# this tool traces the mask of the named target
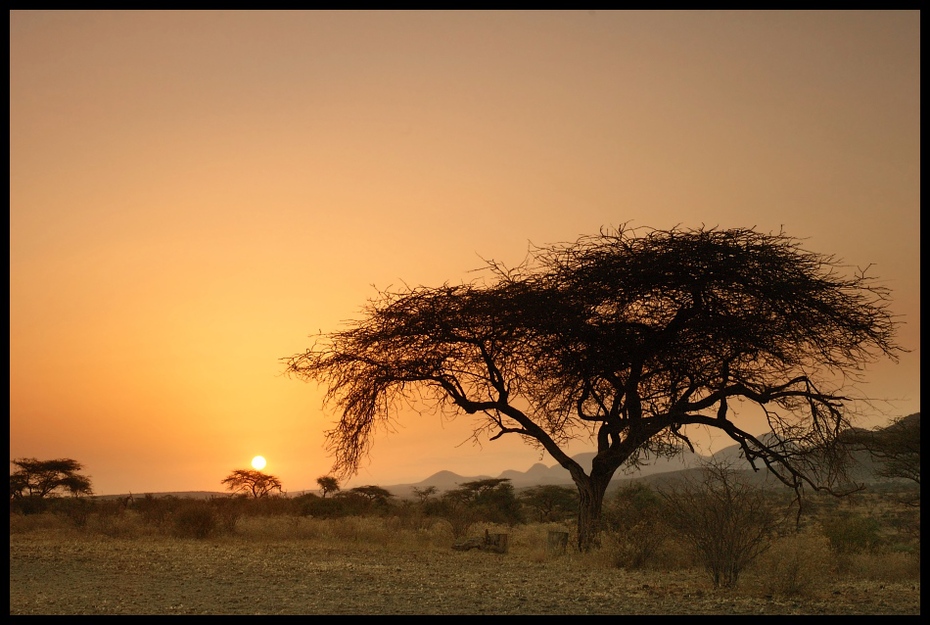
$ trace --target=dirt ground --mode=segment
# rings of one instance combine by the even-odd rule
[[[714,590],[700,572],[632,572],[616,569],[591,569],[570,555],[536,561],[518,555],[476,551],[379,549],[371,545],[336,547],[293,541],[196,540],[75,538],[64,541],[44,533],[10,535],[10,614],[572,614],[920,614],[919,583],[838,583],[823,589],[816,597],[779,599],[741,591]]]

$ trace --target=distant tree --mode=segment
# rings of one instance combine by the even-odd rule
[[[458,488],[447,490],[441,495],[437,512],[449,522],[456,538],[464,537],[472,525],[479,521],[505,523],[511,524],[521,520],[520,505],[509,479],[505,478],[490,478],[461,483]]]
[[[907,416],[894,419],[889,425],[871,430],[854,429],[845,433],[845,439],[853,448],[867,451],[878,466],[876,471],[879,476],[894,479],[902,479],[912,481],[919,487],[920,483],[920,412]],[[915,497],[907,500],[910,505],[919,505],[920,501],[918,487]]]
[[[512,524],[522,521],[520,506],[513,487],[508,478],[490,478],[462,483],[459,488],[450,490],[444,493],[443,499],[451,504],[449,510],[450,514],[457,515],[467,514],[475,519],[479,519],[488,522]]]
[[[316,481],[320,488],[323,499],[329,494],[338,492],[340,489],[338,479],[332,476],[320,476]]]
[[[43,498],[67,492],[74,497],[93,494],[90,477],[79,474],[85,468],[76,460],[65,458],[41,461],[34,458],[21,458],[10,461],[17,469],[10,474],[10,494],[11,500],[28,497]]]
[[[479,500],[496,490],[505,485],[510,485],[510,478],[487,478],[478,480],[465,482],[460,485],[460,489],[469,494],[471,500]]]
[[[424,504],[428,502],[430,498],[436,495],[438,491],[437,486],[427,486],[423,488],[414,487],[413,490],[414,495],[416,496],[420,504]]]
[[[285,359],[288,374],[327,384],[326,402],[342,411],[336,427],[326,433],[336,472],[355,474],[379,427],[389,427],[399,407],[417,403],[455,414],[481,415],[473,433],[475,440],[515,435],[548,452],[571,476],[579,493],[578,542],[583,551],[595,544],[605,492],[616,470],[654,455],[674,455],[691,446],[687,427],[716,428],[738,444],[753,469],[765,468],[800,495],[803,486],[840,493],[846,454],[836,435],[848,427],[856,403],[843,383],[856,380],[865,363],[884,357],[897,361],[896,322],[888,309],[890,292],[862,270],[847,278],[836,258],[807,251],[785,233],[767,234],[748,229],[648,230],[644,234],[623,228],[565,244],[532,249],[524,263],[512,269],[490,260],[490,279],[466,284],[382,291],[353,326],[320,338],[309,350]],[[579,438],[596,440],[597,450],[589,473],[566,452],[566,443]],[[742,422],[755,410],[765,415],[771,436],[755,436]]]
[[[391,492],[381,487],[372,485],[351,488],[349,492],[364,497],[374,504],[382,504],[387,503],[388,499],[395,497]]]
[[[257,470],[241,469],[234,471],[220,482],[234,493],[243,493],[256,499],[268,496],[275,491],[282,492],[282,485],[279,479],[272,475],[266,474]]]
[[[525,505],[533,510],[538,521],[543,522],[561,521],[567,516],[573,516],[577,514],[578,500],[577,489],[566,486],[548,484],[531,487],[520,493],[519,500]]]

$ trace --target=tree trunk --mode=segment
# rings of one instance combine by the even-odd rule
[[[575,480],[579,493],[578,540],[579,551],[586,552],[598,544],[601,522],[601,514],[604,496],[610,480],[610,475],[606,476],[605,480],[603,476],[591,475]]]

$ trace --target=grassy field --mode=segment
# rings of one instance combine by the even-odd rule
[[[546,552],[549,530],[572,530],[565,524],[475,525],[470,534],[480,536],[486,530],[509,534],[507,553],[456,550],[450,523],[438,519],[362,516],[324,519],[292,515],[240,516],[225,530],[200,539],[179,537],[133,510],[92,511],[78,523],[64,514],[10,515],[10,614],[35,614],[887,614],[918,615],[920,611],[919,557],[902,550],[883,548],[838,553],[821,530],[781,538],[744,573],[737,588],[715,588],[684,544],[668,539],[644,568],[622,568],[628,546],[607,534],[600,548],[585,554],[568,547],[564,554]]]

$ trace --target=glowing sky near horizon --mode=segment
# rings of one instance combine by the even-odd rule
[[[311,490],[331,466],[322,438],[337,416],[321,409],[322,389],[284,376],[280,359],[308,348],[313,334],[341,329],[378,290],[393,285],[468,281],[485,258],[516,265],[529,246],[573,240],[608,225],[753,227],[803,238],[807,249],[834,255],[883,278],[903,323],[898,340],[909,352],[868,369],[862,392],[882,400],[864,412],[866,426],[919,410],[920,12],[10,12],[10,457],[73,458],[83,462],[98,494],[222,490],[221,479],[260,453],[287,491]],[[467,442],[470,419],[411,414],[378,441],[353,485],[415,483],[440,470],[489,476],[554,460],[509,437],[476,447]]]

